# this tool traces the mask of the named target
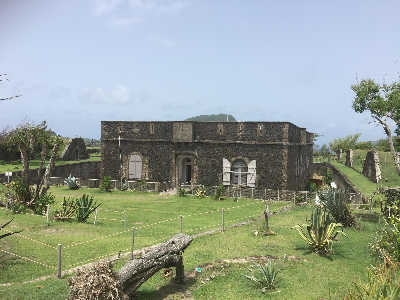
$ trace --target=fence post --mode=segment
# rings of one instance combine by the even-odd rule
[[[252,188],[251,191],[251,197],[254,198],[254,188]]]
[[[305,191],[305,196],[307,204],[308,202],[308,191]]]
[[[265,187],[264,192],[264,199],[267,200],[267,190]]]
[[[296,203],[296,191],[294,191],[293,196],[293,204],[295,207]]]
[[[46,213],[46,223],[48,227],[49,225],[49,212],[50,206],[48,203]]]
[[[98,211],[97,207],[95,210],[94,221],[94,225],[96,225]]]
[[[184,216],[180,215],[180,233],[184,232],[183,231],[183,217]]]
[[[60,278],[61,278],[61,265],[62,249],[62,244],[58,244],[57,251],[58,249],[58,256],[57,273],[57,277]]]
[[[224,208],[222,208],[222,232],[226,231],[225,230],[224,221]]]
[[[134,237],[135,233],[134,235],[135,231],[134,226],[132,228],[132,238],[131,253],[131,260],[135,259],[134,258],[133,251],[134,253]]]
[[[278,188],[277,192],[277,196],[279,202],[280,200],[280,193]]]

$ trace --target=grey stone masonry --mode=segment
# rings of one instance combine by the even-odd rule
[[[367,154],[364,163],[362,174],[368,178],[375,183],[378,183],[382,178],[381,170],[380,167],[379,156],[378,152],[374,151],[375,150],[371,150],[367,152]]]
[[[353,166],[353,151],[354,150],[350,149],[346,151],[346,160],[345,165],[348,167],[352,168]]]

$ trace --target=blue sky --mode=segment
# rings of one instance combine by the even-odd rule
[[[100,137],[100,120],[180,120],[199,114],[230,113],[242,121],[289,121],[323,135],[318,143],[328,142],[334,138],[358,132],[362,133],[362,140],[377,139],[385,136],[381,128],[372,126],[368,114],[360,115],[353,112],[351,106],[353,95],[350,87],[357,79],[368,78],[389,82],[399,78],[400,64],[400,1],[316,1],[154,0],[26,1],[2,0],[0,4],[0,72],[9,74],[9,82],[0,85],[0,96],[22,93],[23,97],[6,103],[0,101],[0,128],[17,125],[25,120],[36,121],[47,120],[50,128],[65,136]]]

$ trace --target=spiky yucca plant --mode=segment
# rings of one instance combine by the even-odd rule
[[[77,199],[76,202],[76,215],[78,222],[82,222],[82,223],[86,222],[89,217],[102,203],[98,204],[94,201],[94,197],[92,195],[89,199],[89,195],[83,194],[82,197]]]
[[[257,270],[249,269],[250,270],[252,274],[250,275],[244,275],[246,278],[254,282],[261,287],[262,291],[262,292],[266,292],[268,290],[275,289],[277,284],[277,276],[279,272],[279,270],[276,266],[272,261],[273,260],[268,260],[268,261],[265,265],[259,264],[254,266]]]
[[[348,201],[349,195],[342,191],[338,191],[330,190],[328,191],[319,193],[320,202],[323,206],[327,208],[327,209],[334,219],[336,223],[340,223],[345,227],[352,227],[357,225],[355,217],[352,215],[350,207]]]
[[[68,187],[72,190],[76,190],[80,188],[79,181],[78,183],[78,178],[74,177],[70,174],[64,181],[64,183],[68,185]]]
[[[311,217],[310,224],[297,225],[294,227],[298,232],[302,239],[306,241],[313,251],[321,255],[325,255],[329,254],[332,250],[333,241],[335,240],[337,235],[340,233],[344,235],[343,231],[337,231],[338,228],[342,227],[342,224],[338,223],[334,223],[328,212],[327,212],[325,208],[318,206],[316,206],[312,212]]]

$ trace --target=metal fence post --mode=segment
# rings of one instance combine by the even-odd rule
[[[47,205],[46,216],[46,223],[48,227],[49,225],[49,213],[50,205]]]
[[[277,196],[279,202],[280,200],[280,193],[278,188],[277,192]]]
[[[184,216],[180,215],[180,233],[184,232],[183,231],[183,217]]]
[[[134,258],[133,251],[134,253],[134,237],[135,233],[134,235],[135,231],[134,226],[132,228],[132,238],[131,253],[131,260],[135,259]]]
[[[57,277],[60,278],[61,278],[61,265],[62,249],[62,244],[58,244],[57,251],[58,249],[58,256],[57,273]]]
[[[95,210],[94,221],[94,225],[96,225],[98,211],[97,207]]]
[[[222,208],[222,232],[226,231],[225,230],[224,221],[224,208]]]

